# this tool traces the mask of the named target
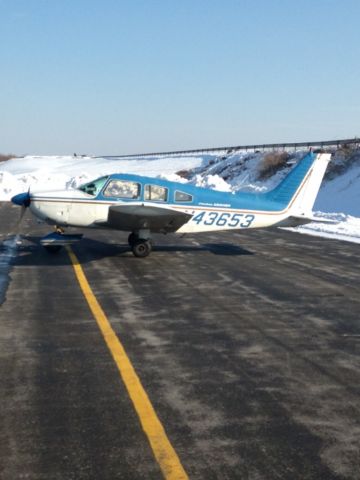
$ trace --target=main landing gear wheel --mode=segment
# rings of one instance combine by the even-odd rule
[[[137,240],[132,246],[132,251],[135,257],[143,258],[149,255],[152,249],[152,246],[149,240]]]

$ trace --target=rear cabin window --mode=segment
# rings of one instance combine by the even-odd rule
[[[109,182],[104,191],[103,194],[106,197],[111,197],[131,199],[136,199],[140,197],[140,184],[136,182],[131,181],[119,180],[114,179]]]
[[[168,197],[168,189],[165,187],[160,186],[156,185],[146,185],[145,188],[144,199],[150,201],[163,201],[163,202],[167,201]]]
[[[192,202],[193,198],[193,196],[187,193],[180,191],[175,191],[175,201],[178,202]]]

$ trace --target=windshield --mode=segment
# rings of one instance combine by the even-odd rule
[[[99,193],[109,177],[110,176],[105,176],[80,186],[79,189],[80,190],[90,195],[96,196]]]

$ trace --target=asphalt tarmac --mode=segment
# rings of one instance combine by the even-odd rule
[[[86,231],[84,240],[73,249],[96,298],[122,344],[185,471],[191,479],[310,480],[360,479],[360,288],[359,245],[314,237],[276,229],[181,237],[156,237],[154,251],[145,259],[134,258],[127,245],[125,232]],[[28,212],[21,225],[23,237],[17,247],[14,238],[19,209],[8,204],[0,204],[0,297],[3,301],[0,310],[0,478],[4,480],[25,479],[160,479],[164,477],[119,371],[76,278],[68,253],[48,254],[39,246],[39,238],[51,230],[48,226],[38,225]]]

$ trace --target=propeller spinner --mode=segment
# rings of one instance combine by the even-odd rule
[[[18,194],[11,198],[11,202],[16,205],[17,205],[27,208],[25,207],[29,207],[31,202],[30,195],[30,191]]]

